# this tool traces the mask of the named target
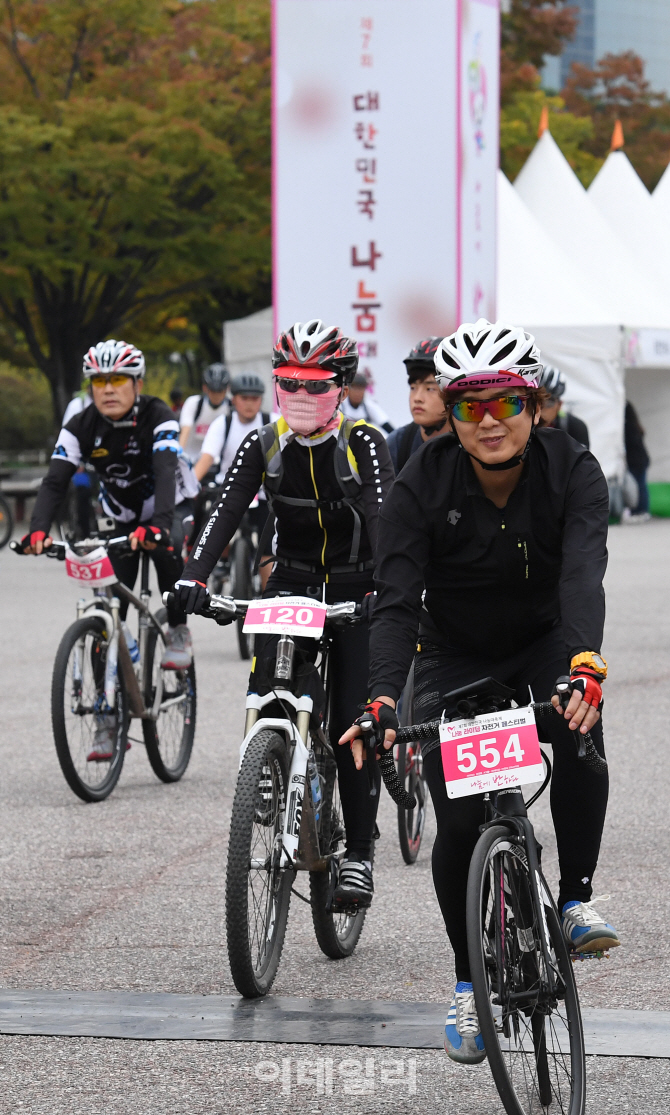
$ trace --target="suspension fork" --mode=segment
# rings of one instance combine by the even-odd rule
[[[147,612],[140,610],[138,624],[138,640],[140,655],[142,693],[147,693],[151,680],[147,675],[147,645],[149,622]],[[149,563],[150,559],[148,551],[142,550],[140,564],[141,573],[140,592],[140,599],[148,610],[151,593],[149,586],[149,576],[150,572]]]
[[[111,637],[108,641],[107,656],[105,666],[105,698],[108,709],[112,711],[114,707],[118,662],[118,651],[120,623],[119,616],[120,600],[113,595],[109,601],[111,611],[113,628]]]

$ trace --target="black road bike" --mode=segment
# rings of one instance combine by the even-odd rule
[[[470,863],[467,896],[467,936],[475,1002],[491,1071],[507,1115],[531,1115],[550,1111],[562,1115],[583,1115],[585,1108],[585,1058],[583,1028],[570,951],[553,898],[541,868],[541,854],[527,810],[547,788],[551,775],[550,761],[542,751],[547,773],[539,790],[525,803],[519,787],[485,794],[486,819]],[[445,696],[445,704],[457,709],[459,719],[511,708],[512,690],[489,677]],[[597,772],[605,773],[608,764],[597,752],[589,734],[574,732],[579,758]],[[439,733],[439,721],[398,729],[398,742],[435,740]],[[545,717],[555,714],[551,703],[535,703],[535,716]]]

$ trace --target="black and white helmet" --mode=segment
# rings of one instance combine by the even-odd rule
[[[230,375],[228,370],[223,363],[215,362],[208,366],[203,373],[203,383],[211,390],[216,393],[224,391],[227,387],[230,381]]]
[[[484,389],[498,387],[538,386],[542,370],[540,353],[533,336],[518,327],[499,322],[493,323],[481,318],[475,323],[463,323],[454,334],[444,338],[437,348],[434,359],[436,380],[443,389],[461,390],[465,388]]]
[[[552,398],[556,399],[560,399],[566,390],[566,381],[559,369],[555,366],[549,365],[545,365],[539,382],[539,386],[544,387]]]
[[[138,379],[143,377],[145,373],[145,360],[142,352],[134,346],[125,342],[111,339],[99,343],[89,349],[83,360],[83,377],[87,378],[100,374],[109,375],[113,373],[122,373]]]

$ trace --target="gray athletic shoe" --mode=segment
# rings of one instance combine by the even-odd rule
[[[368,862],[361,861],[357,855],[353,854],[342,860],[339,872],[338,882],[333,895],[333,905],[341,909],[354,906],[360,909],[369,907],[372,901],[374,890],[373,880],[371,867]]]
[[[459,983],[451,1002],[445,1026],[444,1048],[448,1056],[455,1062],[467,1064],[477,1064],[482,1062],[486,1056],[471,984]]]
[[[166,638],[166,645],[161,660],[161,668],[165,670],[188,670],[192,663],[192,641],[190,631],[184,623],[174,627],[168,627]]]
[[[116,714],[112,713],[96,715],[96,724],[93,747],[87,756],[87,762],[103,762],[110,761],[113,757],[116,745],[118,726]]]

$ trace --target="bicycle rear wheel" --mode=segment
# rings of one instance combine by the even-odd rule
[[[237,599],[250,599],[253,595],[252,572],[252,549],[246,537],[240,536],[234,544],[231,559],[231,595]],[[236,622],[239,653],[242,660],[249,660],[252,654],[253,642],[253,636],[244,633],[244,618],[239,618]]]
[[[7,545],[11,538],[14,525],[13,517],[10,506],[6,499],[0,495],[0,549]]]
[[[533,894],[527,857],[522,840],[501,824],[484,831],[475,849],[469,872],[467,902],[467,929],[472,982],[482,1035],[496,1087],[508,1115],[535,1115],[550,1108],[553,1115],[583,1115],[585,1108],[585,1056],[581,1016],[572,966],[555,907],[543,878],[539,875],[540,905]],[[547,940],[548,966],[541,940]]]
[[[337,880],[337,865],[344,848],[345,833],[338,788],[336,763],[332,756],[317,755],[317,761],[324,788],[320,832],[320,842],[323,855],[332,857],[329,861],[329,870],[324,872],[310,872],[310,896],[313,924],[317,941],[323,953],[331,959],[340,959],[351,955],[355,949],[363,929],[367,910],[347,911],[328,909]],[[372,847],[372,859],[374,856],[374,841]]]
[[[423,759],[420,742],[416,742],[409,745],[402,743],[398,745],[397,760],[398,773],[407,793],[416,797],[416,806],[410,810],[398,804],[398,831],[400,848],[403,859],[409,865],[415,862],[419,854],[426,818],[428,794],[423,777]],[[404,726],[413,724],[414,665],[412,666],[401,700],[400,725]]]
[[[260,731],[249,743],[239,772],[232,812],[226,878],[226,922],[228,954],[233,980],[238,991],[247,998],[261,997],[269,992],[277,972],[284,943],[294,873],[293,867],[282,867],[282,839],[287,798],[288,770],[286,744],[279,735],[271,731]]]
[[[192,752],[196,722],[196,680],[194,662],[187,671],[161,670],[160,663],[163,646],[156,629],[152,625],[148,632],[146,648],[146,677],[150,680],[144,696],[146,708],[152,708],[160,673],[162,675],[163,689],[160,709],[156,720],[142,719],[143,736],[149,761],[155,774],[164,782],[168,783],[180,780],[188,766]],[[164,625],[167,613],[162,609],[155,616]]]
[[[106,705],[104,688],[107,642],[103,621],[94,617],[83,617],[70,626],[63,636],[56,655],[52,679],[52,722],[56,751],[63,774],[70,788],[85,802],[101,801],[109,795],[119,779],[126,751],[129,717],[128,702],[121,672],[117,671],[114,709],[109,712]],[[108,759],[90,758],[96,747],[96,731],[101,723],[100,716],[114,715],[116,729]]]

